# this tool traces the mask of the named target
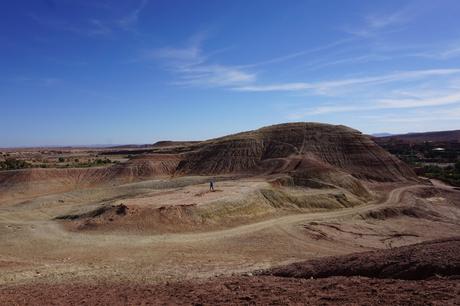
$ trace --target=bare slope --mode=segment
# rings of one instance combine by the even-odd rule
[[[211,174],[234,173],[262,173],[311,172],[315,174],[320,172],[339,171],[350,174],[355,177],[382,181],[396,181],[415,177],[413,172],[403,163],[379,147],[368,137],[353,129],[343,126],[314,123],[289,123],[262,128],[258,130],[237,134],[204,142],[194,150],[187,154],[177,169],[178,173],[195,174]]]
[[[325,258],[272,270],[266,275],[236,275],[229,277],[217,277],[205,280],[191,280],[161,284],[155,284],[128,282],[110,282],[48,283],[36,282],[0,287],[0,299],[7,304],[19,304],[32,305],[53,303],[58,304],[78,305],[82,303],[119,305],[134,304],[178,304],[203,305],[252,304],[353,305],[458,305],[460,301],[460,283],[458,279],[460,265],[458,257],[460,247],[459,238],[451,238],[388,250],[353,254],[339,257]],[[367,275],[362,277],[356,275]]]
[[[7,286],[0,289],[0,297],[6,305],[79,305],[83,304],[100,305],[316,305],[441,305],[459,305],[460,285],[459,281],[439,279],[422,281],[413,281],[363,278],[359,277],[335,277],[317,280],[273,277],[267,276],[260,277],[236,276],[225,278],[216,278],[201,282],[188,282],[157,284],[117,283],[97,283],[30,284]]]
[[[209,175],[222,174],[237,174],[260,175],[286,174],[294,184],[312,187],[320,187],[329,184],[345,188],[356,194],[365,195],[365,191],[358,179],[381,181],[396,181],[415,180],[416,176],[408,166],[375,144],[370,138],[351,128],[326,124],[312,123],[290,123],[267,127],[257,130],[206,141],[192,147],[190,151],[182,154],[183,158],[174,174],[186,175],[195,174]]]
[[[460,275],[460,258],[458,255],[460,251],[460,238],[457,237],[425,242],[418,244],[391,249],[374,251],[333,257],[329,257],[291,264],[287,266],[275,268],[262,273],[265,274],[285,277],[308,278],[322,278],[334,276],[362,276],[376,278],[410,279],[417,280],[443,276],[447,277]]]
[[[349,127],[315,123],[290,123],[272,126],[202,142],[176,143],[172,146],[160,146],[149,153],[134,158],[126,163],[105,168],[73,169],[28,169],[17,171],[0,171],[0,191],[7,193],[9,189],[29,195],[44,194],[51,192],[67,191],[76,188],[100,186],[106,184],[117,184],[167,176],[200,175],[273,175],[284,174],[294,184],[320,188],[324,183],[339,186],[361,195],[367,193],[357,180],[394,181],[416,180],[416,176],[408,166],[378,146],[368,137]]]

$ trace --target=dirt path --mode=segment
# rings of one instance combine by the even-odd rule
[[[114,243],[121,242],[131,244],[162,242],[180,243],[185,242],[219,240],[225,240],[237,236],[241,236],[259,231],[276,226],[283,227],[301,222],[324,221],[328,221],[342,219],[370,211],[377,208],[381,208],[394,205],[399,203],[404,193],[411,190],[422,187],[428,187],[425,185],[413,185],[397,188],[391,191],[385,201],[381,203],[376,203],[326,212],[297,214],[274,218],[269,220],[239,226],[222,230],[199,233],[164,234],[148,236],[141,236],[133,234],[128,234],[121,236],[118,234],[101,234],[71,233],[63,229],[58,223],[47,221],[39,223],[31,221],[25,222],[17,222],[17,224],[30,225],[35,225],[37,229],[34,234],[45,238],[69,241],[73,238],[85,240],[104,241],[108,240]]]
[[[53,221],[45,221],[41,222],[31,221],[19,221],[13,222],[17,225],[29,226],[34,228],[34,234],[37,238],[48,239],[65,241],[69,242],[73,240],[78,241],[88,241],[92,240],[99,243],[106,240],[110,243],[122,243],[134,245],[149,243],[162,242],[178,243],[185,242],[217,240],[225,240],[236,236],[240,236],[259,231],[276,226],[283,227],[301,222],[324,221],[328,221],[347,218],[376,209],[394,205],[400,203],[402,197],[405,192],[422,187],[428,187],[425,185],[412,185],[398,188],[391,191],[385,201],[380,203],[376,203],[326,212],[298,214],[279,217],[264,221],[222,230],[198,233],[165,234],[146,236],[132,235],[128,234],[121,236],[118,234],[90,234],[69,232],[65,230],[57,223]]]
[[[174,233],[152,235],[125,233],[100,233],[70,232],[66,230],[57,222],[49,220],[37,221],[6,221],[0,222],[0,265],[0,284],[19,283],[39,280],[44,281],[60,281],[69,279],[96,280],[102,277],[106,279],[123,279],[131,281],[154,282],[159,279],[166,280],[190,279],[195,277],[204,278],[221,274],[229,275],[287,263],[330,255],[337,255],[378,248],[383,248],[387,246],[373,236],[361,246],[359,239],[351,235],[335,240],[314,240],[305,231],[304,225],[310,222],[342,224],[356,224],[355,217],[372,210],[401,204],[407,193],[430,185],[412,185],[399,187],[388,192],[386,199],[369,203],[365,205],[325,212],[294,214],[226,229],[206,232]],[[401,223],[387,222],[379,229],[387,232],[406,231],[413,223],[407,223],[405,218]],[[443,230],[418,240],[444,237],[457,228],[441,226]],[[421,220],[416,230],[440,226]],[[414,243],[414,240],[403,240],[399,244]],[[355,231],[368,231],[364,227]]]
[[[390,192],[388,198],[382,203],[377,203],[331,211],[329,212],[311,213],[290,215],[272,219],[265,221],[239,226],[234,228],[203,233],[169,234],[161,235],[162,239],[166,239],[172,242],[190,241],[197,240],[224,239],[262,230],[274,226],[284,226],[294,224],[301,222],[326,221],[341,219],[354,216],[363,213],[370,211],[377,208],[381,208],[394,205],[400,203],[405,192],[423,187],[428,187],[425,185],[414,185],[410,186],[406,186],[395,189]]]

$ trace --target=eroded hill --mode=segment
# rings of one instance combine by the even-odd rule
[[[64,192],[79,188],[110,186],[156,178],[197,175],[204,176],[232,175],[243,176],[272,176],[277,178],[280,184],[302,185],[315,188],[331,185],[346,189],[355,194],[366,195],[366,191],[359,180],[390,182],[413,180],[417,179],[413,171],[401,161],[376,145],[371,138],[353,129],[343,126],[314,123],[291,123],[271,126],[255,130],[200,142],[163,142],[124,163],[99,168],[51,169],[28,169],[0,172],[0,189],[4,197],[8,197],[13,191],[27,197],[55,192]]]
[[[458,302],[458,237],[460,222],[460,191],[436,181],[421,180],[402,162],[375,144],[371,138],[347,127],[312,123],[294,123],[273,126],[201,142],[164,142],[151,146],[128,148],[123,147],[88,153],[93,159],[111,153],[120,162],[103,167],[46,169],[32,168],[0,172],[0,300],[10,303],[42,303],[52,300],[65,304],[74,299],[79,303],[88,299],[102,303],[141,303],[150,295],[152,303],[193,301],[197,303],[302,303],[308,299],[314,304],[331,303],[426,303],[437,300],[441,305]],[[435,243],[397,249],[393,248],[441,238]],[[65,159],[80,158],[66,150]],[[215,181],[214,190],[209,189],[209,180]],[[256,275],[261,271],[275,275]]]

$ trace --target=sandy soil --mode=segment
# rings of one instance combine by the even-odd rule
[[[360,277],[334,277],[316,280],[296,279],[288,279],[268,276],[248,277],[238,277],[218,278],[210,281],[185,282],[153,285],[120,283],[102,283],[93,285],[78,283],[54,285],[39,284],[35,285],[24,285],[0,288],[0,293],[3,303],[10,305],[165,305],[297,305],[440,305],[459,305],[460,282],[456,280],[443,280],[409,281],[389,279],[372,279]]]
[[[437,279],[422,281],[378,280],[355,277],[347,278],[334,277],[326,280],[286,279],[270,276],[247,278],[235,275],[311,259],[389,248],[458,235],[460,231],[460,192],[440,184],[433,186],[423,184],[398,186],[379,184],[378,188],[369,185],[374,194],[375,199],[348,207],[325,206],[321,208],[278,207],[272,203],[268,205],[254,201],[257,211],[252,206],[242,212],[241,205],[263,189],[274,189],[265,178],[231,179],[216,182],[218,192],[208,193],[207,177],[187,177],[171,180],[156,180],[118,186],[94,188],[42,196],[19,202],[4,203],[0,208],[0,293],[5,304],[81,304],[85,301],[92,304],[159,303],[311,303],[355,303],[362,304],[388,301],[419,304],[434,301],[440,305],[458,303],[459,280],[442,281]],[[119,228],[90,231],[69,230],[64,224],[71,221],[55,220],[59,215],[82,214],[105,205],[118,205],[122,203],[128,207],[156,209],[184,204],[196,204],[197,208],[213,212],[211,223],[215,215],[224,216],[222,206],[232,221],[219,228],[211,227],[201,230],[184,227],[180,232],[150,232],[123,230],[124,218],[119,216]],[[343,201],[344,190],[281,188],[290,198],[326,196]],[[336,288],[335,295],[328,295],[328,288]],[[381,288],[376,296],[375,288]]]
[[[83,283],[79,282],[55,284],[46,283],[0,286],[0,295],[4,303],[31,305],[41,304],[54,305],[68,304],[73,305],[90,304],[105,305],[194,304],[212,305],[221,304],[260,304],[355,305],[387,305],[391,303],[399,305],[458,305],[460,301],[460,264],[458,256],[460,249],[460,238],[451,238],[392,249],[319,259],[263,271],[256,274],[236,275],[229,277],[218,277],[211,280],[193,280],[169,283],[145,284],[131,284],[124,282]]]
[[[300,278],[324,278],[332,276],[364,276],[372,278],[385,278],[415,280],[438,278],[442,277],[456,279],[460,277],[460,237],[454,237],[390,249],[358,253],[347,255],[329,257],[291,264],[286,266],[279,267],[260,272],[263,275],[269,275]]]

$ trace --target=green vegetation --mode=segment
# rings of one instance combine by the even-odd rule
[[[68,164],[57,166],[60,168],[83,168],[99,166],[103,166],[109,164],[113,163],[112,162],[110,159],[106,158],[105,159],[101,159],[89,160],[85,162],[79,162],[78,158],[77,160],[76,158],[74,163],[66,163]]]
[[[26,161],[14,159],[15,158],[9,158],[4,161],[0,161],[0,170],[15,170],[20,169],[29,168],[32,166],[31,164],[26,162]]]
[[[399,158],[413,167],[419,175],[438,179],[455,186],[460,186],[460,142],[433,142],[409,143],[398,140],[382,141],[377,141],[381,146]]]
[[[410,164],[423,163],[456,163],[460,158],[460,143],[454,142],[427,142],[412,144],[399,141],[380,142],[377,140],[378,144],[393,154],[397,156],[402,160]]]
[[[4,161],[0,161],[0,170],[15,170],[27,168],[84,168],[102,166],[114,163],[114,162],[107,158],[103,159],[98,158],[94,160],[89,160],[85,162],[80,162],[79,159],[74,159],[74,163],[59,164],[51,163],[44,163],[36,164],[38,163],[33,164],[26,161],[12,158],[9,158]],[[65,161],[61,156],[58,160],[61,162]]]
[[[434,165],[427,165],[423,167],[426,177],[438,179],[448,183],[454,186],[460,187],[460,160],[453,166],[442,167]]]

